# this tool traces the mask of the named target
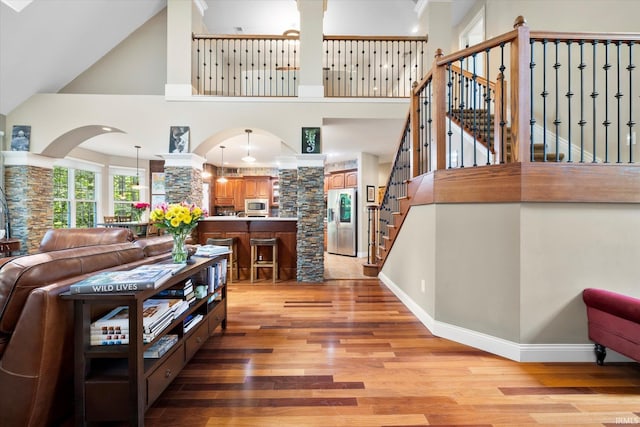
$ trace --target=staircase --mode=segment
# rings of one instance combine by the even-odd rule
[[[448,117],[469,135],[473,137],[475,133],[475,139],[484,146],[490,149],[491,152],[495,154],[495,148],[493,142],[495,131],[495,122],[493,114],[487,114],[487,109],[462,109],[454,109]],[[543,143],[534,143],[534,161],[558,162],[564,160],[564,153],[558,153],[546,151]],[[504,144],[505,142],[505,150],[504,163],[510,163],[514,161],[512,157],[511,130],[510,127],[505,127]]]

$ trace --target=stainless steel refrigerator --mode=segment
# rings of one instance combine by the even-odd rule
[[[357,207],[356,196],[356,191],[353,187],[346,189],[339,189],[329,190],[327,196],[327,252],[341,255],[356,256],[357,217],[356,212]]]

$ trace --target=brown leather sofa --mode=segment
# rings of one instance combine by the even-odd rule
[[[117,228],[96,228],[92,229],[67,229],[49,230],[41,241],[39,253],[0,260],[0,426],[58,426],[73,420],[73,310],[72,303],[59,297],[74,282],[102,270],[123,270],[169,258],[172,245],[171,236],[162,236],[139,240],[134,240],[130,230]]]

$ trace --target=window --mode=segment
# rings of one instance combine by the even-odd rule
[[[140,191],[132,189],[131,187],[136,184],[136,176],[132,175],[121,175],[113,174],[112,179],[113,207],[113,211],[115,215],[131,215],[133,212],[133,203],[139,200],[140,195]]]
[[[53,228],[69,228],[73,227],[82,228],[95,227],[96,223],[97,202],[96,191],[97,174],[91,171],[67,167],[55,166],[53,172]]]

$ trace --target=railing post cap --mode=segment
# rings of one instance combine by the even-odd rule
[[[515,20],[514,24],[514,28],[516,28],[522,26],[526,26],[527,22],[525,18],[521,15],[519,15]]]
[[[434,57],[439,58],[437,57],[442,57],[443,55],[443,50],[441,48],[437,48],[435,52],[435,53]]]

